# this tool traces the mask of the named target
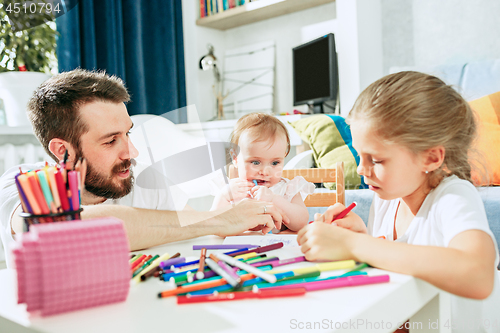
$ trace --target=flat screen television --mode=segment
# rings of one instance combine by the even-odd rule
[[[331,33],[309,42],[293,48],[293,72],[294,106],[306,104],[313,108],[314,113],[324,113],[323,104],[329,102],[326,106],[333,112],[338,102],[339,95],[337,58],[335,44],[334,34]]]

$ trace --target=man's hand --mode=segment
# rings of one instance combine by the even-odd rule
[[[220,231],[216,234],[223,237],[237,235],[245,231],[262,226],[262,233],[265,234],[272,230],[275,225],[279,225],[281,228],[281,224],[284,220],[287,224],[290,220],[275,206],[272,203],[254,200],[243,200],[233,208],[229,207],[223,212],[215,217],[215,222],[220,229]]]

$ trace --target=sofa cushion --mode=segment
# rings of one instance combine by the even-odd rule
[[[343,117],[336,115],[315,115],[310,117],[304,118],[290,123],[302,139],[310,145],[313,152],[313,158],[318,168],[334,168],[337,162],[344,161],[344,173],[346,189],[351,189],[366,188],[363,179],[357,174],[356,170],[359,163],[359,158],[357,152],[353,149],[350,129]],[[334,183],[324,183],[326,188],[333,189],[335,185]]]
[[[480,155],[478,160],[474,160],[472,164],[480,165],[481,167],[472,168],[472,178],[477,186],[500,185],[500,95],[500,91],[470,102],[472,109],[475,110],[479,118],[478,132],[479,136],[475,147]],[[476,158],[472,155],[472,159]],[[484,168],[486,172],[481,169]]]

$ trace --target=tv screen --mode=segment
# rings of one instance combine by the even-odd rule
[[[308,104],[313,105],[321,104],[326,101],[332,101],[336,102],[338,91],[338,78],[337,61],[334,37],[333,33],[324,36],[294,48],[293,49],[293,75],[294,97],[294,105]]]

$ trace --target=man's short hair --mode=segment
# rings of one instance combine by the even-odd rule
[[[103,72],[91,71],[76,69],[71,71],[58,74],[47,80],[36,89],[28,104],[27,111],[35,134],[47,153],[58,163],[57,157],[49,149],[49,142],[55,137],[66,141],[79,150],[81,136],[89,130],[88,125],[80,118],[79,108],[86,103],[98,101],[120,103],[125,103],[130,100],[130,96],[121,79],[116,76],[111,76]]]

